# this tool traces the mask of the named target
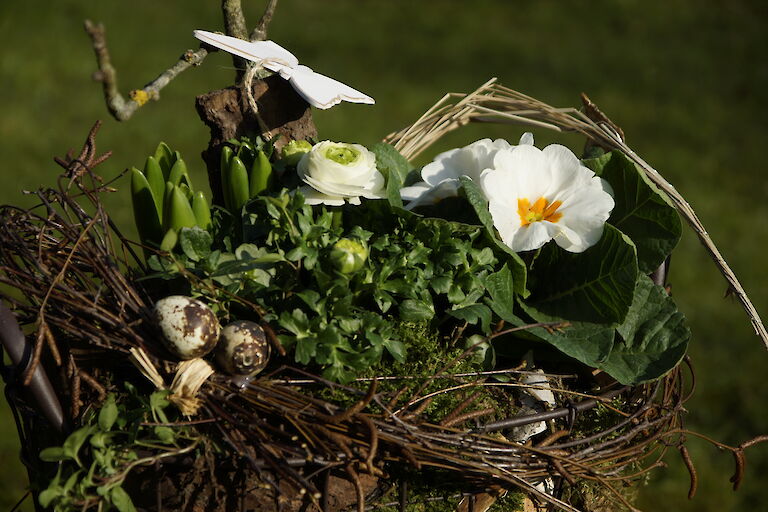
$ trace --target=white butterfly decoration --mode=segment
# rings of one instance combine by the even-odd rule
[[[205,43],[251,61],[273,72],[277,73],[291,84],[298,94],[313,106],[322,109],[328,109],[342,101],[357,103],[374,104],[374,99],[330,77],[314,72],[311,68],[299,64],[298,59],[290,52],[272,41],[260,41],[252,42],[220,34],[195,29],[194,36]]]

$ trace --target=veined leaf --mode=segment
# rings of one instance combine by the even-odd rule
[[[565,354],[589,366],[598,367],[609,355],[613,345],[615,334],[615,329],[604,324],[584,322],[569,322],[560,329],[546,329],[539,326],[525,331],[549,343]],[[555,322],[562,321],[562,318],[544,315],[521,302],[521,308],[528,314],[536,317],[539,322]]]
[[[199,261],[207,257],[211,252],[211,247],[213,240],[209,232],[196,226],[190,228],[186,227],[181,228],[179,235],[179,243],[186,256],[193,261]]]
[[[512,273],[506,263],[499,271],[486,277],[484,284],[490,296],[489,305],[494,312],[504,320],[518,326],[525,323],[513,313],[515,301],[514,284]]]
[[[405,321],[429,321],[435,316],[434,305],[423,300],[411,299],[407,299],[402,301],[399,308],[400,318]]]
[[[607,324],[616,324],[623,321],[632,302],[638,271],[635,248],[631,240],[616,228],[606,224],[602,237],[597,244],[581,253],[569,253],[551,242],[545,245],[530,272],[531,295],[526,302],[530,314],[538,321],[546,321],[553,317],[573,321]]]
[[[658,378],[676,366],[685,354],[691,333],[685,323],[684,315],[678,311],[674,302],[662,287],[655,285],[647,276],[639,275],[633,302],[624,322],[617,328],[618,335],[609,357],[599,367],[624,384],[635,384]]]
[[[378,142],[369,149],[376,155],[376,168],[388,179],[392,174],[396,174],[402,185],[411,169],[411,166],[407,159],[400,154],[392,145],[382,142]]]
[[[608,221],[631,238],[636,245],[640,272],[647,273],[654,272],[672,251],[680,239],[682,228],[679,216],[665,194],[658,189],[635,164],[626,158],[621,152],[614,151],[597,158],[586,160],[582,162],[603,178],[612,186],[616,205]]]

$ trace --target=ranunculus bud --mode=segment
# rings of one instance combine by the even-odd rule
[[[329,141],[324,141],[315,145],[312,150],[304,155],[297,166],[299,177],[309,186],[301,188],[308,204],[324,204],[332,206],[342,206],[346,201],[352,204],[360,204],[360,197],[372,199],[385,197],[385,178],[377,169],[375,155],[363,146],[358,144],[337,143]]]
[[[362,269],[368,256],[368,249],[364,242],[347,238],[343,238],[334,244],[330,254],[330,259],[336,270],[343,274],[352,274]]]
[[[282,149],[281,157],[285,165],[292,166],[296,166],[299,162],[305,153],[307,153],[312,150],[312,146],[307,140],[290,140]]]

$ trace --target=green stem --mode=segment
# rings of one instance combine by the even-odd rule
[[[332,218],[331,227],[335,229],[339,228],[340,230],[343,226],[343,213],[341,207],[333,208],[332,207],[331,212]]]

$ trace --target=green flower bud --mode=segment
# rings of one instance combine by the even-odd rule
[[[334,244],[330,254],[330,260],[336,270],[343,274],[352,274],[362,269],[368,256],[368,249],[364,242],[357,240],[343,238]]]
[[[285,164],[289,166],[296,166],[304,154],[309,152],[312,148],[312,146],[307,140],[292,140],[282,148],[282,158]]]

